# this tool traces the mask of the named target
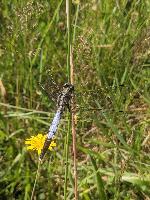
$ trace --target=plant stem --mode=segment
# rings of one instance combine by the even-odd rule
[[[39,176],[40,170],[41,161],[38,161],[38,168],[36,174],[36,176],[34,184],[32,191],[31,198],[30,200],[33,200],[34,197],[36,184]]]
[[[67,60],[67,68],[68,82],[70,82],[70,59],[71,45],[71,0],[66,0],[66,7],[67,21],[67,31],[68,35],[67,33],[68,37],[68,45]]]

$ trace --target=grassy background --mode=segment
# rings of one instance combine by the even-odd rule
[[[150,4],[149,0],[136,1],[124,0],[109,1],[90,0],[79,3],[74,1],[72,8],[73,50],[73,54],[75,69],[75,79],[76,99],[78,108],[77,120],[78,185],[79,199],[87,200],[110,199],[114,200],[150,199],[150,147],[149,110],[150,98],[149,94],[150,88],[150,30],[149,26]],[[67,39],[65,1],[42,1],[24,0],[20,1],[10,0],[6,1],[2,0],[0,8],[0,76],[1,80],[0,85],[1,94],[0,99],[0,160],[1,164],[0,181],[0,199],[30,199],[32,189],[37,168],[38,157],[36,153],[27,151],[24,143],[26,138],[41,132],[46,133],[55,111],[55,107],[40,90],[38,84],[49,70],[56,82],[62,84],[67,81],[66,59],[67,55]],[[64,142],[67,131],[67,119],[65,114],[56,136],[57,147],[53,153],[47,154],[41,170],[41,174],[36,187],[36,199],[63,199],[64,175],[65,168],[64,147]],[[70,136],[69,179],[67,193],[67,199],[73,199],[73,184],[72,139]]]

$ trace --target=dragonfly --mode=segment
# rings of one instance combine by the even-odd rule
[[[113,108],[113,98],[112,96],[116,93],[117,87],[117,86],[110,86],[94,88],[93,90],[86,90],[86,86],[85,85],[81,85],[80,89],[82,89],[83,90],[79,92],[77,87],[75,84],[75,88],[76,88],[73,93],[74,93],[76,106],[76,111],[79,114],[86,113],[87,115],[89,110],[91,114],[91,111],[96,112],[102,110],[100,111],[119,112],[123,112],[125,111],[114,109]],[[52,103],[52,101],[57,105],[58,98],[61,90],[62,92],[63,90],[63,84],[57,84],[54,80],[52,75],[48,71],[48,75],[46,74],[42,74],[42,81],[39,83],[40,87],[49,99]],[[127,92],[127,88],[128,89],[126,85],[118,85],[119,90],[125,89]],[[110,87],[112,92],[111,94],[108,92],[106,91],[109,91]]]
[[[52,139],[56,132],[62,116],[67,107],[70,112],[70,104],[74,89],[74,87],[73,85],[69,83],[65,83],[62,88],[62,90],[58,93],[57,102],[57,110],[50,127],[46,138],[44,143],[43,148],[39,157],[40,162],[43,159],[46,152],[49,147],[50,144]],[[41,87],[47,94],[50,98],[50,93],[48,91],[45,87],[41,85]],[[55,93],[56,95],[56,90]]]
[[[87,93],[75,94],[75,90],[73,85],[69,83],[66,83],[61,86],[57,84],[56,83],[53,79],[51,75],[47,77],[46,75],[46,79],[40,83],[39,82],[40,87],[49,98],[51,100],[56,103],[56,112],[54,116],[53,120],[50,126],[43,148],[39,157],[39,160],[42,160],[47,150],[48,149],[52,139],[56,132],[61,119],[63,114],[66,109],[67,108],[70,112],[70,105],[72,96],[75,95],[75,99],[80,102],[80,106],[76,105],[77,107],[76,106],[77,112],[79,109],[81,113],[83,109],[84,110],[91,110],[95,111],[100,110],[104,111],[106,106],[108,111],[109,109],[110,111],[109,106],[111,107],[111,101],[109,97],[104,98],[102,98],[102,94],[104,96],[104,91],[100,89],[93,92],[94,91],[89,92],[87,96]],[[95,101],[101,102],[102,108],[96,107]],[[120,85],[120,87],[124,87],[124,85]]]

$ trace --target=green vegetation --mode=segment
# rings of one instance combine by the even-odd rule
[[[71,19],[75,84],[75,88],[77,107],[77,155],[79,200],[146,200],[150,199],[150,116],[149,112],[150,98],[150,4],[150,0],[132,1],[128,0],[114,1],[87,0],[79,2],[73,0]],[[0,199],[26,199],[30,199],[38,165],[38,153],[26,150],[25,140],[33,135],[47,132],[55,112],[55,105],[41,92],[38,82],[45,81],[45,77],[49,72],[55,81],[61,85],[68,80],[67,61],[67,29],[65,7],[65,1],[44,1],[24,0],[20,1],[12,0],[1,1],[0,9],[0,95],[0,161],[1,165],[0,178]],[[68,119],[66,113],[62,120],[56,135],[57,146],[53,152],[48,152],[41,167],[40,174],[35,190],[36,200],[52,199],[64,200],[65,166],[65,140],[68,130]],[[72,151],[72,136],[69,135],[69,146],[67,200],[74,200],[74,185]]]

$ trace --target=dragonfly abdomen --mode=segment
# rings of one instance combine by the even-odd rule
[[[57,130],[57,128],[61,118],[62,112],[59,111],[61,110],[57,110],[57,111],[51,125],[49,129],[49,131],[47,135],[47,138],[50,139],[53,137]]]
[[[42,151],[40,155],[39,160],[42,160],[47,150],[48,149],[52,139],[57,130],[62,114],[61,110],[59,109],[58,109],[53,120],[51,125],[49,129],[49,131],[47,135],[47,137],[44,144]]]

